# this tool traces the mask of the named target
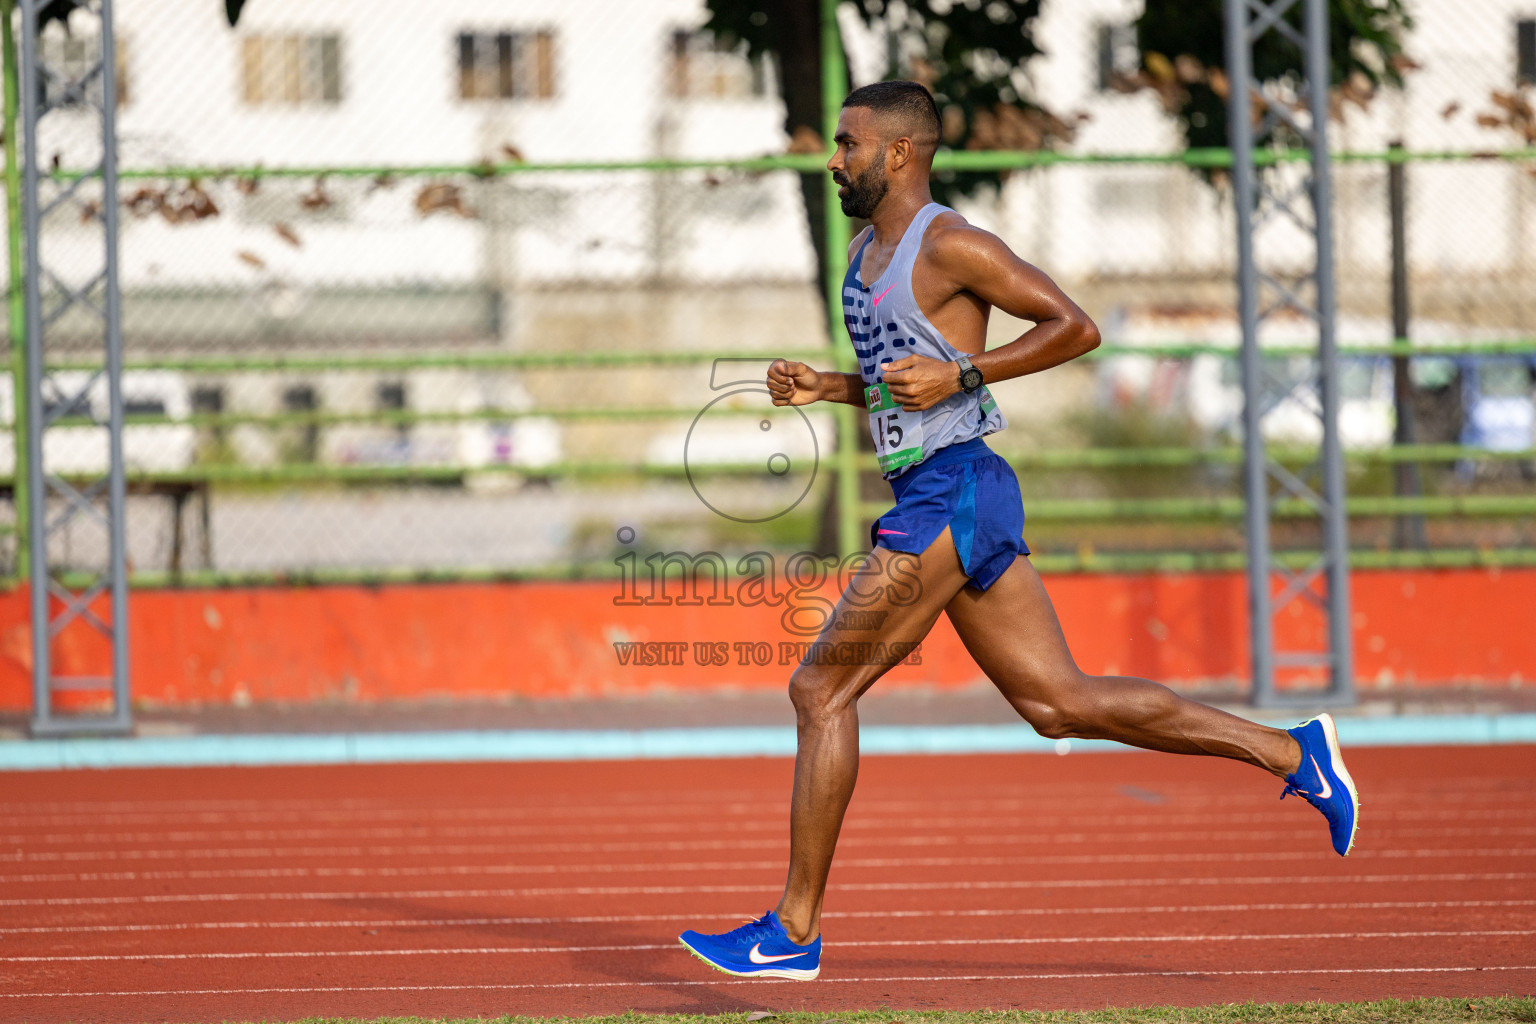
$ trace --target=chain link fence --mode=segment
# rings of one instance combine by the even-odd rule
[[[235,30],[216,4],[116,0],[121,243],[131,570],[139,582],[585,572],[607,567],[626,544],[697,550],[834,547],[833,518],[872,512],[836,506],[830,455],[838,441],[830,413],[775,411],[747,383],[777,354],[834,363],[802,176],[819,181],[822,145],[787,135],[778,66],[710,35],[702,0],[578,0],[523,9],[484,0],[252,1]],[[1106,564],[1106,555],[1242,551],[1237,433],[1242,398],[1226,348],[1236,344],[1234,221],[1219,162],[1179,159],[1180,138],[1153,91],[1125,91],[1117,76],[1137,62],[1134,2],[1047,0],[1037,27],[1034,91],[1074,131],[1059,155],[1023,153],[999,181],[955,202],[1056,278],[1099,321],[1107,341],[1097,358],[993,389],[1013,428],[992,440],[1022,467],[1031,546],[1059,566]],[[1341,341],[1383,347],[1393,340],[1388,146],[1405,148],[1410,332],[1414,344],[1536,346],[1536,126],[1529,103],[1536,28],[1504,0],[1476,0],[1455,16],[1422,4],[1406,48],[1417,64],[1402,92],[1343,93],[1334,141]],[[1422,509],[1458,512],[1431,523],[1431,545],[1459,549],[1536,547],[1529,510],[1533,439],[1531,357],[1479,351],[1413,359],[1416,443],[1442,446],[1424,466]],[[1364,501],[1393,494],[1391,360],[1357,354],[1345,383],[1352,494]],[[94,161],[95,120],[67,84],[100,55],[90,34],[50,25],[43,55],[66,72],[39,143],[62,179]],[[44,242],[65,269],[108,198],[84,188],[44,222]],[[898,72],[883,39],[847,11],[843,27],[855,83]],[[51,436],[54,469],[94,471],[106,456],[94,434]],[[1392,518],[1361,505],[1356,544],[1390,547]],[[1258,239],[1268,253],[1308,255],[1280,225]],[[1317,439],[1275,416],[1276,439],[1303,447]],[[1028,326],[997,317],[992,340],[1005,342]],[[0,474],[15,466],[10,429],[0,435]],[[92,544],[84,535],[58,539],[65,560]],[[8,381],[0,384],[0,418],[14,415]],[[862,482],[866,503],[883,497],[875,477]]]

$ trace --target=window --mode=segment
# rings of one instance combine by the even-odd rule
[[[553,33],[546,30],[537,31],[484,33],[464,32],[458,35],[459,91],[460,99],[548,99],[554,96],[554,50]]]
[[[89,103],[99,106],[104,98],[101,78],[92,73],[100,56],[99,36],[67,35],[48,32],[40,40],[40,57],[47,70],[39,72],[39,95],[45,103],[67,109],[81,108]],[[127,103],[129,92],[125,43],[118,37],[115,48],[116,97],[119,108]]]
[[[226,399],[224,386],[217,384],[204,384],[192,387],[190,398],[191,410],[194,415],[219,415],[225,411]],[[222,445],[226,438],[225,427],[221,424],[216,424],[206,429],[204,445]]]
[[[123,411],[125,416],[164,416],[168,413],[166,403],[162,398],[146,396],[123,396]]]
[[[677,30],[673,33],[667,89],[670,96],[683,99],[733,99],[773,95],[777,91],[772,66],[766,56],[752,61],[745,41],[729,47],[710,31]]]
[[[1140,53],[1135,24],[1099,24],[1097,31],[1097,87],[1100,92],[1116,90],[1118,83],[1138,72],[1140,64]]]
[[[377,383],[375,391],[376,403],[379,411],[387,414],[404,412],[407,407],[406,383],[395,381]],[[401,438],[407,437],[411,428],[407,420],[402,418],[394,424],[396,434]]]
[[[1536,20],[1521,20],[1516,24],[1517,48],[1517,79],[1521,84],[1536,85]]]
[[[313,420],[307,420],[285,438],[281,446],[283,461],[305,463],[317,461],[319,446],[319,424]],[[319,405],[315,389],[306,383],[286,388],[282,394],[282,404],[284,412],[301,416],[317,412]]]
[[[294,105],[337,104],[341,101],[340,36],[332,34],[317,35],[250,35],[243,39],[243,100],[250,105]]]

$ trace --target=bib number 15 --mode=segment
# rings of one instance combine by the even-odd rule
[[[891,397],[887,385],[882,383],[867,387],[865,393],[871,433],[881,470],[887,473],[921,460],[923,452],[923,429],[921,412],[907,412]]]

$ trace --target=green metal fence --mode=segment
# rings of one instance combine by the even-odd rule
[[[645,453],[692,422],[715,360],[792,356],[826,368],[854,369],[841,322],[840,267],[850,234],[820,153],[627,159],[596,156],[570,151],[419,162],[294,160],[203,162],[125,157],[120,196],[131,229],[126,369],[151,392],[124,420],[142,444],[181,454],[129,462],[136,586],[356,580],[575,577],[612,574],[614,522],[659,523],[649,539],[660,545],[855,551],[867,543],[867,522],[885,507],[855,409],[825,409],[815,487],[793,516],[754,528],[723,521],[687,494],[690,471],[752,484],[761,462],[720,458],[699,467]],[[935,169],[1007,173],[993,200],[966,208],[1025,253],[1062,232],[1008,224],[1008,189],[1032,201],[1084,188],[1111,228],[1139,224],[1134,203],[1176,185],[1213,226],[1194,242],[1215,252],[1168,277],[1106,258],[1076,269],[1067,248],[1037,258],[1099,317],[1108,341],[1078,365],[1054,371],[1010,398],[1020,417],[995,444],[1021,474],[1037,564],[1060,571],[1220,570],[1241,566],[1239,444],[1228,428],[1192,427],[1178,408],[1148,411],[1094,397],[1116,360],[1138,360],[1187,378],[1201,361],[1230,361],[1231,343],[1125,336],[1111,313],[1120,300],[1154,306],[1169,279],[1212,309],[1232,308],[1218,211],[1227,198],[1210,178],[1232,162],[1228,151],[1114,152],[1097,150],[940,152]],[[771,345],[641,323],[617,343],[595,327],[555,342],[539,328],[504,324],[539,302],[580,306],[608,300],[576,271],[518,292],[503,270],[380,272],[375,283],[332,276],[311,285],[312,254],[353,228],[377,251],[430,242],[451,263],[469,244],[500,260],[520,233],[581,232],[584,204],[620,216],[638,203],[661,228],[635,236],[664,254],[637,255],[595,234],[591,251],[644,267],[610,272],[628,294],[661,296],[647,309],[662,319],[673,296],[720,288],[733,298],[760,286],[813,315]],[[1489,448],[1443,437],[1413,445],[1356,445],[1347,454],[1358,567],[1536,564],[1535,441]],[[828,271],[758,267],[718,279],[683,256],[696,238],[677,225],[677,208],[715,203],[720,224],[752,206],[799,191],[802,180],[822,189],[828,214],[818,226]],[[1536,312],[1472,295],[1456,332],[1391,341],[1389,330],[1356,330],[1342,354],[1363,364],[1395,357],[1452,366],[1452,392],[1479,366],[1536,356]],[[1349,223],[1373,223],[1387,166],[1441,176],[1504,172],[1521,188],[1536,170],[1536,148],[1447,144],[1336,153]],[[423,553],[434,531],[458,529],[442,510],[475,501],[486,505],[480,525],[533,534],[561,517],[575,519],[539,560]],[[583,441],[535,463],[458,457],[453,441],[540,421]],[[822,139],[831,138],[847,77],[833,4],[824,5]],[[324,548],[354,523],[392,516],[405,509],[367,557],[331,556]],[[1080,393],[1061,417],[1072,429],[1038,431],[1031,405],[1058,381]],[[1383,525],[1408,515],[1432,522],[1430,547],[1406,550],[1383,540]],[[1386,279],[1384,263],[1343,290],[1355,310],[1372,310]],[[1424,467],[1424,493],[1399,495],[1385,469],[1406,462]],[[1530,268],[1518,252],[1491,275],[1518,295]],[[709,413],[703,425],[741,424],[758,413],[743,406]],[[331,524],[299,554],[295,536],[324,514]],[[10,216],[11,295],[18,294],[17,219]],[[1280,540],[1301,563],[1313,539],[1300,532]],[[1306,154],[1277,149],[1262,161],[1282,171]],[[26,551],[13,547],[3,578],[26,573]],[[495,386],[467,406],[455,394],[482,380]],[[15,493],[20,436],[0,483]],[[428,436],[442,451],[421,458],[405,442]],[[1277,363],[1305,356],[1280,341],[1266,351]],[[1306,443],[1279,450],[1287,465],[1308,462]],[[1436,297],[1425,313],[1444,322],[1455,303]],[[362,456],[326,446],[348,430]],[[391,310],[406,310],[412,326],[392,331]],[[108,197],[84,195],[78,217]],[[1107,439],[1097,425],[1125,419]],[[226,268],[235,254],[249,280]],[[54,174],[73,178],[67,157]],[[372,325],[346,331],[349,316]],[[16,537],[14,514],[0,535]]]

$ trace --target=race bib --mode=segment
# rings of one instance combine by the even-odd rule
[[[996,404],[988,389],[984,385],[980,390],[981,401],[980,408],[983,419],[989,416],[996,408]]]
[[[923,456],[923,418],[921,412],[904,411],[892,397],[886,384],[880,383],[866,387],[865,394],[871,433],[882,473],[889,473],[921,460]]]

